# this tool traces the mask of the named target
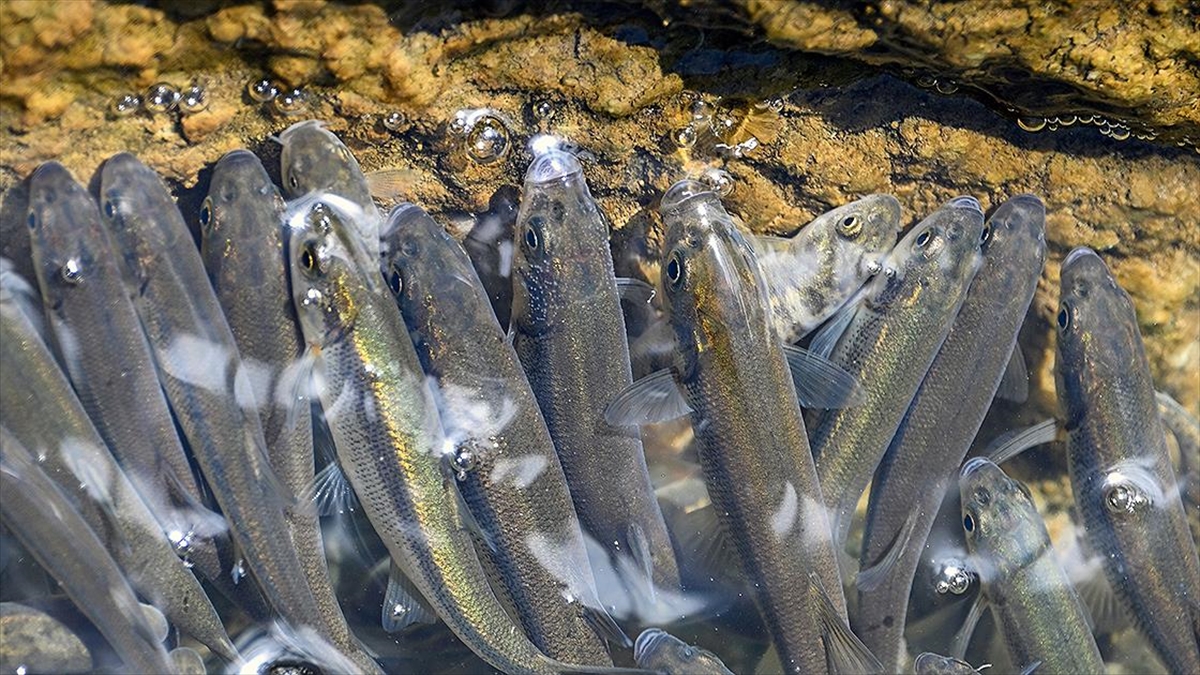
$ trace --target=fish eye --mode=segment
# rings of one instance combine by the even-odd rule
[[[963,519],[963,524],[964,530],[968,533],[972,533],[975,529],[975,522],[973,518],[970,514],[966,514]]]
[[[299,257],[299,263],[303,271],[310,274],[315,274],[320,272],[318,254],[315,242],[309,241],[304,244]]]
[[[526,228],[524,235],[524,242],[527,248],[531,250],[536,250],[540,247],[541,243],[538,233],[532,225],[531,225]]]
[[[37,226],[37,218],[36,214],[32,211],[30,211],[27,217],[27,226],[31,229],[35,229]]]
[[[1071,314],[1069,310],[1069,306],[1065,303],[1063,303],[1057,316],[1057,326],[1060,332],[1065,332],[1070,328],[1071,322]]]
[[[679,288],[683,279],[684,269],[682,256],[678,251],[673,253],[667,265],[666,272],[672,288],[675,289]]]
[[[931,230],[926,230],[916,237],[915,243],[918,248],[924,248],[929,242],[931,238]]]
[[[390,268],[389,272],[386,277],[387,284],[394,295],[399,295],[403,288],[403,283],[399,268],[393,264]]]
[[[111,200],[107,200],[104,204],[104,212],[107,217],[111,219],[115,217],[115,203]]]
[[[201,226],[206,228],[210,225],[212,218],[212,199],[207,197],[201,208],[199,216]]]
[[[846,237],[855,237],[862,229],[861,221],[856,215],[846,216],[838,225],[837,229],[840,234]]]
[[[294,189],[298,187],[298,180],[294,173],[290,174],[289,175],[288,179],[290,187]]]

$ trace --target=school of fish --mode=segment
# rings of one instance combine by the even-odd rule
[[[415,203],[381,211],[352,152],[319,121],[300,122],[280,133],[279,186],[256,153],[236,149],[214,163],[201,207],[182,211],[160,176],[129,153],[109,157],[87,189],[60,163],[45,162],[28,176],[27,261],[0,260],[0,541],[5,625],[44,623],[43,637],[88,670],[139,673],[343,673],[426,672],[731,674],[981,673],[1104,673],[1111,633],[1133,630],[1147,649],[1146,672],[1200,673],[1200,563],[1188,520],[1198,502],[1200,423],[1166,394],[1155,391],[1132,303],[1097,252],[1078,247],[1060,265],[1054,369],[1059,415],[994,438],[978,438],[995,400],[1016,407],[1030,394],[1019,338],[1047,261],[1046,209],[1036,195],[1016,195],[987,214],[974,197],[956,196],[902,232],[901,203],[876,193],[829,211],[785,238],[747,233],[706,183],[684,178],[659,195],[658,279],[617,277],[606,219],[589,191],[582,160],[561,147],[542,147],[530,162],[512,232],[490,243],[502,265],[477,269],[460,240]],[[1053,545],[1038,499],[1002,466],[1028,447],[1063,441],[1076,519],[1068,554]],[[29,639],[0,645],[0,663],[21,673],[64,669]]]

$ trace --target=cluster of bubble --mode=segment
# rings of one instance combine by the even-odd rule
[[[1101,134],[1112,138],[1118,141],[1123,141],[1132,137],[1141,140],[1155,140],[1157,134],[1151,130],[1134,131],[1126,124],[1108,119],[1098,115],[1087,114],[1083,115],[1065,115],[1045,118],[1041,117],[1023,116],[1017,118],[1017,125],[1024,131],[1033,133],[1043,131],[1055,131],[1078,124],[1096,126]]]
[[[451,136],[461,139],[463,151],[472,162],[483,165],[493,164],[504,158],[512,147],[511,133],[512,124],[498,111],[488,108],[458,110],[448,124],[448,130]]]
[[[684,126],[671,133],[671,140],[678,148],[702,154],[707,150],[723,158],[740,158],[757,149],[764,143],[759,130],[766,130],[773,126],[784,105],[783,99],[778,97],[750,104],[720,99],[710,101],[695,93],[687,93],[692,102],[689,107],[690,121]]]
[[[117,117],[127,117],[141,110],[151,114],[163,114],[175,111],[185,114],[193,114],[204,110],[208,107],[209,101],[206,89],[198,83],[192,83],[181,90],[168,83],[160,82],[149,87],[143,94],[127,93],[118,96],[110,106],[111,113]]]
[[[915,82],[917,86],[928,89],[933,89],[942,94],[947,95],[952,95],[958,92],[959,88],[958,84],[952,80],[947,78],[940,78],[925,74],[916,77]]]
[[[285,116],[294,116],[304,112],[307,106],[307,96],[301,88],[285,88],[270,79],[264,78],[250,81],[246,86],[246,95],[254,102],[262,104],[278,115]]]

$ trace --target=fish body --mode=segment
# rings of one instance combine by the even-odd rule
[[[787,673],[825,673],[827,668],[815,594],[805,593],[813,569],[844,619],[845,607],[833,544],[795,390],[779,338],[770,319],[765,286],[748,245],[736,230],[716,195],[694,181],[683,181],[670,188],[661,201],[667,232],[662,278],[674,341],[673,377],[690,407],[699,460],[711,498]],[[772,401],[769,414],[764,414],[761,401]]]
[[[271,468],[251,384],[234,339],[181,214],[158,176],[130,154],[119,154],[107,160],[101,171],[101,210],[114,242],[123,254],[125,281],[154,354],[159,378],[177,420],[227,522],[236,548],[267,600],[289,624],[323,629],[323,619],[289,535],[284,509],[290,498]],[[234,578],[240,577],[240,564],[235,567]]]
[[[288,267],[285,255],[284,200],[256,156],[246,150],[236,150],[225,155],[214,167],[208,194],[200,210],[201,252],[208,276],[236,342],[243,366],[249,374],[271,466],[288,491],[298,497],[312,493],[314,478],[313,434],[303,337],[296,316],[288,280]],[[357,646],[332,588],[318,519],[312,504],[302,503],[285,511],[291,536],[308,582],[334,643],[367,670],[378,667]]]
[[[1106,577],[1165,665],[1173,672],[1200,672],[1200,565],[1170,461],[1149,368],[1131,299],[1117,284],[1104,262],[1088,248],[1069,253],[1062,266],[1057,346],[1056,381],[1060,408],[1066,419],[1069,474],[1076,505],[1086,528],[1086,541],[1101,559]]]
[[[367,180],[354,156],[340,139],[326,128],[322,121],[308,120],[293,124],[279,134],[278,141],[282,147],[280,159],[283,192],[290,200],[318,192],[329,192],[349,201],[362,210],[364,216],[353,219],[356,230],[367,250],[377,251],[380,225],[382,218],[372,198]]]
[[[479,548],[494,563],[516,613],[535,644],[551,657],[570,662],[612,665],[603,641],[585,621],[584,609],[602,612],[584,541],[565,478],[546,425],[516,355],[496,319],[485,290],[462,246],[422,209],[407,203],[393,210],[382,239],[384,277],[392,289],[425,372],[435,380],[442,428],[458,449],[459,489],[490,545]]]
[[[226,659],[235,659],[237,653],[203,588],[177,554],[159,524],[100,437],[51,353],[6,292],[0,304],[0,421],[20,444],[37,457],[40,468],[75,502],[82,517],[129,578],[133,586],[185,632],[207,644]]]
[[[584,532],[602,544],[618,570],[630,561],[643,577],[647,568],[656,587],[671,590],[679,589],[679,572],[672,545],[652,487],[640,438],[635,430],[616,430],[604,423],[605,407],[633,382],[628,347],[609,245],[608,227],[589,192],[577,159],[558,150],[546,153],[532,163],[526,177],[517,223],[513,273],[514,295],[510,328],[515,348],[543,414],[558,453]]]
[[[900,222],[901,211],[899,202],[891,195],[873,194],[820,215],[802,228],[791,238],[759,238],[750,240],[756,249],[758,263],[768,287],[770,302],[777,329],[785,342],[792,344],[823,322],[855,294],[872,275],[879,271],[880,262],[895,244]]]
[[[660,629],[650,628],[642,632],[635,643],[634,657],[639,667],[668,675],[733,675],[720,659],[710,651],[690,645]]]
[[[405,325],[381,278],[378,261],[361,246],[344,217],[323,201],[314,201],[294,217],[290,248],[292,286],[305,338],[316,354],[314,370],[320,400],[335,443],[338,460],[370,520],[397,565],[447,625],[475,653],[500,671],[514,673],[557,673],[555,662],[540,652],[509,617],[489,587],[486,574],[474,550],[452,460],[455,449],[446,441],[433,397]],[[373,274],[361,272],[370,264]]]
[[[864,404],[833,410],[811,410],[806,418],[810,442],[826,504],[830,510],[837,545],[845,543],[856,504],[884,454],[911,401],[950,328],[981,260],[980,247],[984,217],[976,203],[965,206],[949,204],[934,212],[910,231],[883,262],[883,270],[865,286],[852,319],[830,355],[830,359],[860,380],[867,396]]]
[[[1038,673],[1102,673],[1106,669],[1089,627],[1086,611],[1056,556],[1043,521],[1033,504],[1027,489],[986,459],[974,457],[963,466],[959,478],[963,523],[968,548],[988,603],[992,609],[1015,665],[1022,668],[1039,661]]]
[[[72,500],[44,472],[30,450],[6,429],[0,427],[0,492],[5,496],[0,502],[0,519],[16,536],[97,628],[133,673],[169,673],[174,671],[165,649],[146,622],[142,607],[121,570],[92,530],[75,509]]]
[[[983,421],[999,385],[1035,291],[1045,261],[1044,206],[1033,195],[1021,195],[1002,204],[984,227],[983,262],[971,285],[951,329],[923,379],[872,480],[860,563],[864,569],[886,557],[890,546],[907,544],[880,585],[859,593],[858,611],[850,620],[856,632],[889,669],[897,669],[904,657],[904,627],[909,594],[925,543],[945,494]],[[919,513],[905,542],[903,534],[913,512]]]

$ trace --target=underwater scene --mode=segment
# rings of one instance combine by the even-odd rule
[[[1200,33],[1195,2],[710,0],[627,2],[232,0],[0,0],[0,673],[518,674],[1200,674]]]

